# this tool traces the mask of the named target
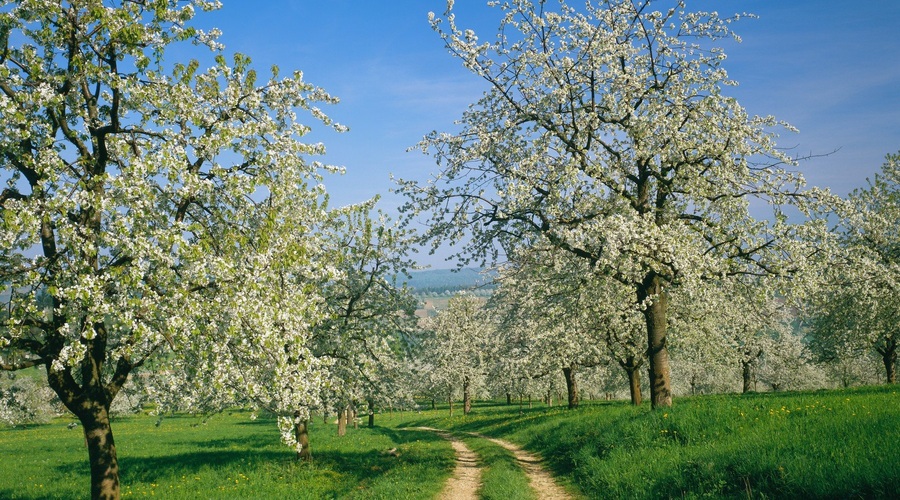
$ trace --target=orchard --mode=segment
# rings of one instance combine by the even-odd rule
[[[511,406],[560,404],[575,413],[585,400],[622,399],[665,419],[681,396],[817,389],[897,382],[900,254],[900,155],[888,154],[880,171],[846,196],[807,183],[800,170],[818,156],[790,154],[784,138],[798,131],[784,120],[749,113],[734,96],[724,47],[738,42],[743,15],[729,17],[666,0],[488,1],[494,32],[471,29],[454,1],[427,17],[434,39],[483,91],[452,123],[439,123],[412,148],[431,175],[398,176],[388,192],[334,205],[329,187],[345,169],[328,163],[323,138],[354,134],[329,116],[341,109],[338,99],[296,70],[257,70],[251,56],[225,49],[219,29],[201,27],[220,2],[202,0],[22,0],[0,7],[0,298],[0,422],[33,425],[67,414],[84,434],[92,498],[120,498],[123,488],[111,414],[151,413],[160,420],[176,415],[218,415],[238,408],[269,423],[300,464],[315,460],[314,418],[337,421],[342,436],[363,412],[374,429],[376,413],[447,406],[450,417],[477,419],[477,401],[498,399]],[[458,267],[483,270],[481,285],[416,294],[417,252],[446,252]]]

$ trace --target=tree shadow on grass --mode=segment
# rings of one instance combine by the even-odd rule
[[[120,457],[121,477],[122,484],[164,483],[208,469],[240,468],[262,474],[278,474],[278,471],[302,473],[307,470],[309,477],[316,477],[317,471],[337,474],[341,483],[356,487],[372,485],[399,468],[418,466],[443,470],[452,470],[453,456],[442,447],[429,446],[427,444],[444,441],[432,432],[375,427],[365,431],[385,436],[393,443],[387,449],[339,450],[325,448],[313,449],[313,463],[297,463],[292,451],[287,448],[282,450],[266,446],[260,447],[259,436],[220,438],[190,443],[192,450],[168,453],[158,456],[137,456],[131,455]],[[86,460],[77,460],[54,466],[55,473],[62,477],[89,477],[89,466]],[[20,491],[0,490],[0,498],[38,499],[46,496],[28,496]],[[390,481],[397,481],[397,475]]]
[[[476,414],[464,421],[454,420],[446,430],[478,432],[491,436],[500,437],[514,433],[522,427],[525,421],[529,427],[545,419],[558,418],[558,408],[526,408],[521,410],[517,409],[499,413],[492,417],[482,414]],[[435,427],[435,420],[432,416],[421,419],[405,422],[402,427],[416,427],[420,426]]]
[[[415,441],[436,442],[444,440],[433,432],[416,429],[405,428],[395,429],[396,428],[380,427],[377,426],[370,429],[373,433],[380,434],[386,436],[395,444],[403,444]]]
[[[122,483],[141,482],[158,482],[168,477],[174,477],[194,473],[204,468],[212,467],[217,468],[242,463],[276,462],[288,460],[293,456],[289,453],[266,450],[258,451],[247,448],[241,449],[222,449],[207,451],[195,451],[150,457],[128,456],[119,459]],[[57,472],[62,475],[74,475],[89,474],[89,466],[87,460],[56,465]]]
[[[423,471],[451,471],[454,464],[454,456],[449,446],[444,444],[444,440],[432,432],[417,430],[401,430],[376,426],[365,431],[387,437],[392,442],[389,449],[371,449],[359,451],[349,451],[329,449],[319,450],[313,449],[313,466],[327,468],[346,476],[351,484],[355,482],[363,488],[369,487],[384,477],[392,474],[393,470],[398,469],[407,471],[402,477],[394,477],[392,482],[407,480],[416,483],[415,478],[407,478],[409,469],[417,469]],[[423,476],[420,480],[429,480]],[[437,443],[441,446],[431,446]],[[443,473],[437,472],[438,477]]]
[[[313,451],[314,461],[331,465],[337,470],[355,474],[359,470],[363,468],[374,468],[386,472],[392,468],[402,464],[411,465],[426,463],[435,466],[443,466],[452,467],[454,457],[442,447],[436,449],[428,446],[420,446],[416,443],[443,443],[443,439],[432,432],[412,429],[402,430],[377,426],[366,430],[387,437],[392,443],[392,448],[381,450],[370,450],[362,452],[351,452],[331,450]]]
[[[261,448],[277,447],[280,446],[280,441],[271,435],[264,435],[262,436],[248,436],[207,439],[191,443],[192,447],[208,449],[223,450],[253,450],[252,453],[256,453]]]
[[[49,498],[45,495],[39,495],[41,494],[31,495],[24,494],[20,491],[17,491],[13,489],[4,489],[0,488],[0,498],[4,499],[15,500],[46,500]],[[56,497],[48,497],[51,498],[58,498]]]

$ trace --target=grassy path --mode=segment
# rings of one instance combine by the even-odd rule
[[[492,442],[513,453],[518,464],[528,477],[530,486],[536,493],[539,500],[569,500],[574,498],[565,491],[543,467],[543,459],[536,454],[524,450],[509,441],[493,438],[476,433],[467,433]]]
[[[427,427],[418,427],[417,430],[424,430],[436,433],[444,439],[450,442],[456,454],[453,476],[446,483],[438,498],[442,500],[474,500],[478,498],[477,492],[481,487],[481,480],[482,470],[478,463],[478,455],[474,452],[462,441],[446,431]]]
[[[482,470],[478,462],[485,463],[465,443],[448,431],[427,427],[416,427],[411,429],[430,431],[451,442],[456,454],[456,466],[453,476],[447,482],[439,497],[443,500],[465,500],[494,496],[491,491],[486,492],[482,491]],[[527,478],[534,497],[540,500],[569,500],[574,498],[560,487],[542,465],[543,461],[538,455],[524,450],[511,442],[467,431],[466,435],[491,442],[512,454],[516,465]],[[502,491],[498,492],[507,498],[511,491]],[[533,497],[525,492],[524,498]],[[492,465],[495,459],[491,459]]]

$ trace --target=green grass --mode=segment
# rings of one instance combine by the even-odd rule
[[[204,424],[190,416],[168,417],[156,428],[154,416],[118,417],[113,424],[122,470],[122,493],[124,497],[201,498],[434,498],[454,468],[451,445],[433,433],[401,428],[424,425],[456,431],[481,458],[485,498],[530,498],[525,478],[508,452],[486,440],[463,435],[467,430],[500,437],[542,454],[565,486],[589,498],[900,498],[900,465],[896,451],[900,436],[900,397],[895,386],[842,391],[710,396],[678,399],[673,408],[657,411],[620,402],[587,403],[575,411],[537,406],[531,409],[486,402],[476,406],[471,415],[448,418],[446,409],[378,417],[376,428],[349,429],[346,436],[338,439],[335,426],[316,420],[310,426],[314,463],[296,464],[293,452],[281,444],[272,419],[250,420],[247,412],[217,415]],[[49,424],[14,428],[0,427],[0,499],[84,498],[89,486],[87,456],[80,429],[65,429],[71,419],[59,419]],[[399,457],[383,453],[396,447]]]
[[[672,409],[651,412],[648,407],[634,408],[622,403],[594,403],[573,411],[557,407],[520,410],[506,405],[480,406],[467,417],[448,418],[435,412],[409,425],[426,425],[462,431],[476,431],[511,440],[546,457],[552,470],[590,498],[900,498],[900,462],[896,458],[896,446],[900,439],[900,400],[896,386],[825,392],[709,396],[678,399]]]
[[[442,487],[454,467],[453,452],[448,443],[430,432],[379,427],[352,429],[342,438],[336,437],[336,426],[315,422],[310,426],[313,464],[295,463],[293,451],[281,444],[274,421],[267,419],[250,420],[248,412],[217,415],[203,425],[198,418],[186,416],[165,418],[157,428],[155,417],[137,416],[117,419],[113,424],[121,470],[122,497],[158,497],[173,499],[220,498],[295,498],[299,499],[356,498],[432,498]],[[50,424],[16,429],[0,428],[0,456],[4,456],[4,465],[0,470],[0,499],[83,498],[89,490],[89,469],[81,429],[67,430],[69,420],[60,419]],[[399,456],[383,453],[395,447]]]

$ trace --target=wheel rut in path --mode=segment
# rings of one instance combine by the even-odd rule
[[[529,479],[532,488],[540,500],[570,500],[574,498],[560,486],[556,482],[542,465],[543,459],[536,454],[524,450],[512,443],[504,440],[470,432],[466,434],[485,439],[502,447],[512,453]]]
[[[416,427],[415,429],[434,432],[450,442],[456,453],[456,466],[453,477],[448,481],[438,498],[444,500],[478,499],[477,493],[481,483],[481,470],[477,464],[477,455],[468,448],[463,442],[456,438],[448,431],[427,427]],[[501,439],[493,438],[480,434],[471,432],[466,434],[490,441],[513,453],[518,463],[529,479],[530,485],[535,492],[537,497],[542,500],[571,500],[573,497],[557,484],[553,477],[542,467],[542,459],[536,454],[523,450],[515,444]]]
[[[460,440],[447,431],[426,427],[417,427],[412,429],[434,432],[451,443],[456,455],[456,464],[453,475],[447,482],[444,488],[437,498],[444,500],[476,500],[478,497],[477,493],[481,485],[481,469],[478,465],[478,455],[470,449]]]

